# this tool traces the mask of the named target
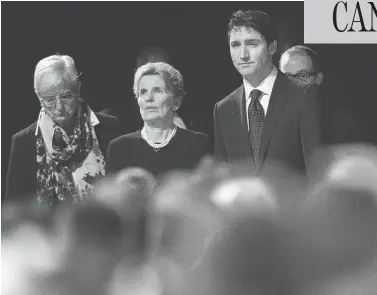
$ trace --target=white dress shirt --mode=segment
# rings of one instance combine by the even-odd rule
[[[269,103],[274,83],[275,83],[276,77],[278,72],[276,67],[274,66],[272,70],[268,76],[256,87],[254,87],[245,79],[243,79],[244,87],[245,91],[246,105],[246,112],[247,122],[249,122],[248,109],[251,102],[251,99],[250,94],[253,89],[257,89],[261,91],[262,93],[260,97],[259,96],[259,100],[263,108],[265,116],[266,116]],[[249,128],[249,124],[247,124],[248,130]]]

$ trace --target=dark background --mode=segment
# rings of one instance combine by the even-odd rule
[[[180,113],[192,129],[212,135],[212,113],[214,104],[238,87],[242,80],[232,65],[227,44],[227,24],[232,12],[238,9],[260,9],[270,14],[278,23],[281,40],[276,60],[285,47],[303,43],[304,29],[303,2],[2,2],[2,164],[2,196],[5,190],[5,179],[12,135],[35,121],[40,108],[33,89],[33,74],[35,66],[40,59],[55,53],[67,54],[73,57],[82,76],[82,93],[84,98],[95,111],[110,107],[122,115],[132,128],[137,128],[140,124],[137,105],[132,92],[133,76],[138,54],[147,46],[163,46],[172,53],[173,64],[183,74],[187,96]],[[326,99],[321,100],[324,130],[328,132],[327,124],[333,120],[334,110],[345,109],[358,127],[357,131],[348,132],[349,124],[344,125],[343,134],[352,133],[349,138],[337,138],[337,132],[328,135],[330,143],[353,141],[375,142],[377,121],[374,117],[377,109],[375,88],[377,80],[374,72],[377,65],[377,45],[310,45],[322,57],[325,73]],[[337,128],[343,128],[341,119]]]

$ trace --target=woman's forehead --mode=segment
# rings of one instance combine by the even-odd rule
[[[157,74],[149,74],[151,75],[146,75],[142,76],[139,82],[139,87],[141,88],[145,87],[158,86],[164,86],[166,85],[165,80],[161,75]]]

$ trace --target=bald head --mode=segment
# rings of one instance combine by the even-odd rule
[[[323,81],[323,74],[319,58],[317,53],[308,47],[299,45],[290,48],[283,53],[280,60],[279,65],[281,71],[290,77],[291,77],[294,82],[301,87],[305,87],[311,84],[321,85]]]

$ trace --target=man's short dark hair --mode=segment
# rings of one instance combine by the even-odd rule
[[[268,44],[278,39],[278,35],[277,30],[270,16],[266,13],[261,11],[255,10],[249,10],[245,11],[243,10],[239,10],[234,12],[229,22],[228,27],[228,41],[231,32],[235,29],[241,27],[252,28],[258,32],[264,37]]]

